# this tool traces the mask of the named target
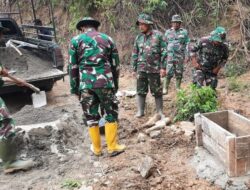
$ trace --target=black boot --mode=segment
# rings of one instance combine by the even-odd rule
[[[162,96],[158,96],[160,97],[155,97],[156,111],[156,113],[160,115],[162,119],[165,117],[163,113],[163,100]]]
[[[138,111],[136,115],[134,116],[138,118],[139,118],[144,116],[145,104],[146,97],[145,96],[137,95],[137,105]]]

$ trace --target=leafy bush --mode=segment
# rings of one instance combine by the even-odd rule
[[[63,188],[70,189],[75,189],[75,188],[79,189],[80,188],[82,184],[79,180],[69,179],[67,180],[66,180],[63,182],[61,187]]]
[[[246,65],[243,63],[239,62],[239,63],[234,62],[230,62],[225,65],[224,73],[226,77],[233,77],[238,76],[246,72],[247,70]]]
[[[242,82],[237,80],[236,77],[230,77],[228,80],[228,90],[234,92],[239,92],[249,89],[249,85],[247,82],[246,84]]]
[[[199,88],[192,84],[185,90],[180,90],[177,94],[177,100],[176,105],[177,109],[177,113],[174,119],[174,121],[190,120],[193,120],[194,114],[199,112],[202,113],[209,112],[213,112],[217,110],[218,104],[216,93],[213,89],[209,87],[205,87]]]

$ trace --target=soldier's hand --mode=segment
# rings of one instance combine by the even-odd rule
[[[3,77],[7,77],[8,76],[8,72],[5,68],[1,67],[1,72],[0,73]]]
[[[14,81],[16,82],[14,83],[18,86],[25,86],[26,81],[19,79],[19,82]]]
[[[162,78],[166,76],[166,70],[165,69],[161,69],[160,72],[160,74]]]

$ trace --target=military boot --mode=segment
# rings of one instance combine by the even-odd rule
[[[118,126],[117,122],[107,122],[105,125],[105,134],[107,146],[109,155],[112,157],[113,156],[115,156],[125,151],[126,146],[125,145],[121,145],[117,143],[117,134]]]
[[[163,81],[163,95],[164,95],[168,94],[168,90],[171,79],[172,78],[165,77]]]
[[[91,150],[94,154],[96,156],[100,156],[102,154],[101,149],[101,142],[100,131],[98,126],[92,126],[94,127],[89,127],[89,133],[92,144],[90,150],[91,148]]]
[[[161,116],[161,120],[162,119],[165,117],[163,113],[163,100],[162,96],[158,96],[160,97],[155,97],[156,110],[156,114],[157,113]]]
[[[176,89],[179,90],[181,89],[181,83],[182,79],[180,78],[176,78]]]
[[[4,173],[11,173],[20,170],[27,170],[34,166],[35,163],[31,159],[29,160],[16,160],[17,151],[17,147],[16,144],[12,138],[8,138],[10,139],[1,139],[0,142],[0,158],[2,159],[4,168]]]
[[[145,104],[146,97],[145,96],[137,95],[137,108],[138,110],[135,116],[135,117],[139,118],[144,116]]]

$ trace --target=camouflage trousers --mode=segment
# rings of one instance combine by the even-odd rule
[[[201,70],[197,69],[199,70],[193,70],[193,83],[199,87],[203,86],[205,81],[206,86],[210,86],[211,88],[216,89],[218,82],[217,75],[212,73],[212,71],[207,71]]]
[[[184,65],[183,64],[184,60],[178,60],[180,61],[168,62],[167,65],[166,69],[167,71],[167,76],[165,77],[170,78],[171,78],[175,75],[176,78],[178,79],[178,78],[182,79],[184,69]]]
[[[101,118],[100,109],[98,108],[100,108],[104,109],[105,115],[105,120],[108,122],[114,122],[118,120],[118,101],[115,95],[114,89],[103,89],[99,88],[101,89],[86,89],[81,92],[81,95],[80,102],[82,106],[83,113],[84,119],[89,127],[94,126],[98,126],[98,123]]]
[[[137,76],[137,94],[139,95],[146,96],[148,92],[148,87],[150,87],[150,91],[153,96],[157,97],[162,96],[162,88],[160,78],[160,74],[158,73],[153,73],[139,72]]]
[[[0,140],[6,138],[6,139],[11,136],[15,135],[15,131],[14,130],[15,126],[14,121],[10,115],[6,106],[1,97],[0,100]]]

